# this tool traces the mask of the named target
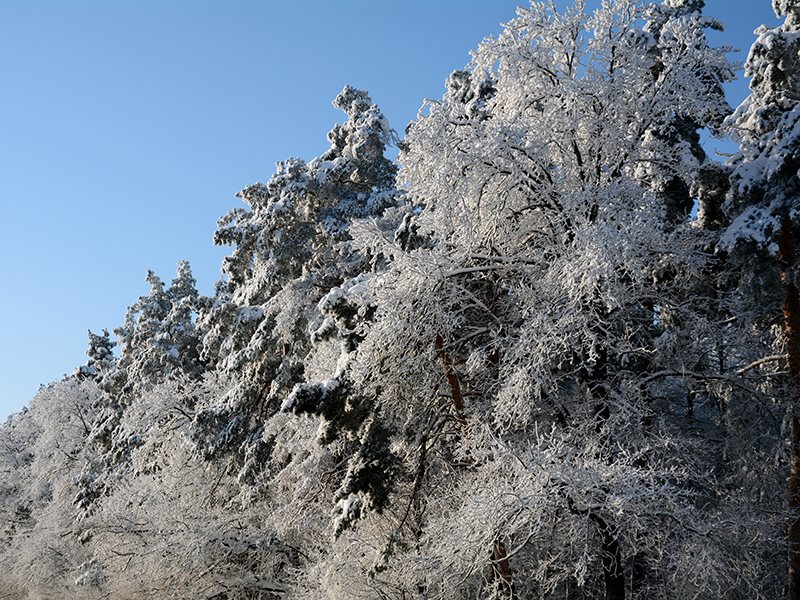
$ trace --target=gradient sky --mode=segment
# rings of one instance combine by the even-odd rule
[[[149,268],[170,281],[178,259],[190,260],[201,292],[210,293],[227,249],[214,247],[211,238],[218,218],[240,203],[233,195],[247,184],[270,178],[276,162],[295,155],[309,160],[327,149],[326,132],[344,116],[329,105],[345,83],[368,90],[400,134],[426,98],[440,98],[447,74],[469,63],[469,51],[513,16],[517,0],[308,0],[304,2],[173,0],[0,0],[0,205],[3,222],[0,249],[4,267],[0,295],[0,421],[30,401],[40,384],[55,380],[85,362],[86,332],[121,325],[126,308],[149,289],[143,278]],[[707,0],[706,13],[725,22],[726,33],[712,35],[713,42],[745,49],[731,57],[743,62],[757,24],[777,24],[769,0]],[[729,90],[731,104],[738,104],[746,94],[746,82],[737,82]]]

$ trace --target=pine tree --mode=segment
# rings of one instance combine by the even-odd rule
[[[750,298],[759,297],[765,320],[773,321],[779,312],[779,297],[783,296],[783,339],[788,365],[788,379],[786,391],[773,390],[774,394],[784,397],[789,429],[788,554],[789,599],[800,600],[800,459],[800,292],[797,285],[798,268],[797,249],[799,234],[797,211],[800,200],[800,135],[800,38],[800,3],[795,0],[772,0],[776,14],[785,18],[783,25],[773,29],[762,26],[756,32],[758,36],[750,51],[744,71],[751,79],[749,96],[730,119],[734,135],[740,141],[740,153],[733,159],[732,192],[726,206],[733,221],[723,239],[723,247],[732,253],[752,283],[748,291]]]
[[[132,450],[143,443],[146,431],[131,431],[121,426],[127,410],[153,388],[169,379],[197,379],[203,372],[203,365],[199,358],[200,340],[194,322],[200,302],[189,264],[184,260],[178,264],[177,275],[168,290],[156,274],[148,270],[146,280],[150,287],[149,293],[139,298],[126,312],[124,325],[114,330],[120,347],[120,356],[106,371],[98,384],[103,393],[96,403],[97,416],[89,436],[93,451],[78,479],[79,487],[75,502],[83,516],[92,512],[96,503],[109,489],[127,468]]]
[[[208,303],[199,319],[205,332],[202,357],[210,364],[232,376],[232,390],[214,406],[197,412],[197,441],[207,456],[238,450],[244,444],[251,448],[260,446],[264,419],[274,414],[295,385],[304,382],[303,357],[309,352],[316,305],[329,289],[337,287],[364,268],[365,259],[350,250],[350,225],[354,220],[377,215],[398,202],[394,184],[395,166],[383,155],[393,135],[385,118],[366,92],[346,86],[332,104],[346,113],[347,121],[329,132],[330,149],[309,163],[295,157],[279,164],[276,174],[265,184],[252,184],[237,194],[248,206],[234,210],[220,220],[214,243],[235,246],[223,263],[223,272],[228,280],[218,285],[216,297]]]
[[[115,344],[110,338],[109,332],[104,329],[102,335],[93,334],[90,329],[88,333],[89,343],[86,353],[89,359],[85,365],[80,367],[75,371],[75,375],[80,378],[93,378],[99,381],[112,369],[116,360],[113,350]]]
[[[88,362],[71,377],[42,389],[30,407],[0,428],[1,583],[14,597],[154,597],[508,600],[777,598],[786,593],[785,576],[776,574],[787,548],[775,540],[787,514],[781,505],[786,467],[775,460],[790,444],[789,597],[797,598],[800,429],[797,410],[800,369],[800,295],[797,288],[797,34],[800,6],[796,0],[774,2],[787,21],[776,30],[761,29],[746,69],[753,78],[752,95],[729,120],[743,148],[728,166],[711,162],[699,144],[698,129],[718,130],[728,109],[721,86],[733,73],[724,50],[710,47],[703,32],[720,24],[702,15],[703,0],[670,0],[650,6],[636,0],[609,0],[591,14],[580,0],[562,11],[556,3],[534,2],[476,50],[468,67],[449,76],[442,100],[428,102],[400,142],[366,92],[346,87],[333,102],[348,118],[329,133],[330,148],[315,160],[284,160],[267,183],[248,186],[238,194],[245,204],[222,218],[214,241],[232,246],[213,298],[200,297],[188,263],[181,262],[170,285],[148,272],[149,292],[132,304],[118,333],[118,358],[108,332],[89,334]],[[397,166],[384,156],[392,140],[401,148]],[[694,223],[687,216],[695,195],[701,208]]]

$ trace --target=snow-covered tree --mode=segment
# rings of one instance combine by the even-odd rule
[[[177,268],[177,274],[170,287],[166,288],[160,278],[149,270],[146,280],[151,287],[149,294],[141,297],[128,309],[123,326],[115,329],[120,344],[120,357],[117,367],[126,382],[121,391],[136,394],[164,380],[173,373],[196,377],[203,369],[199,359],[200,337],[195,327],[194,318],[199,307],[199,297],[188,261],[180,261]]]
[[[80,378],[85,378],[89,377],[101,380],[112,368],[116,359],[114,355],[114,341],[110,339],[110,335],[108,331],[104,329],[102,335],[97,335],[90,331],[88,332],[89,344],[86,353],[89,358],[86,364],[80,367],[76,370],[75,375]]]
[[[774,0],[773,5],[777,15],[785,17],[784,23],[776,28],[759,27],[756,31],[758,37],[750,50],[744,72],[751,79],[749,96],[729,119],[733,135],[741,143],[741,151],[733,161],[732,181],[736,193],[732,198],[732,203],[741,209],[751,204],[761,204],[742,216],[755,223],[753,211],[762,211],[766,208],[775,215],[798,195],[797,183],[798,159],[798,130],[800,119],[800,44],[796,34],[800,29],[800,4],[792,0]],[[778,231],[773,222],[771,231],[765,231],[768,238]],[[761,228],[770,225],[763,214]]]
[[[203,344],[203,357],[216,368],[230,374],[236,385],[215,405],[196,414],[197,441],[207,457],[219,452],[240,451],[243,442],[258,457],[264,419],[276,412],[295,385],[303,381],[304,361],[318,314],[316,305],[327,292],[365,268],[365,258],[350,251],[350,224],[353,220],[378,215],[398,202],[394,182],[395,166],[383,154],[393,135],[385,118],[366,93],[346,86],[332,103],[344,111],[349,119],[329,132],[330,150],[310,162],[292,158],[279,164],[276,174],[265,184],[254,184],[238,193],[248,207],[233,210],[220,221],[214,242],[235,246],[222,268],[228,280],[218,285],[216,297],[209,301],[200,318],[206,332]]]
[[[0,561],[5,565],[0,576],[4,592],[15,598],[45,597],[55,589],[62,589],[68,594],[66,585],[74,578],[74,571],[86,555],[79,542],[80,525],[75,522],[72,502],[75,492],[73,479],[80,473],[94,417],[94,405],[101,393],[93,379],[71,377],[41,388],[26,410],[12,417],[0,431],[1,462],[0,487],[4,493],[0,502],[1,519],[6,526],[0,548]],[[24,443],[24,461],[17,457],[9,464],[9,452],[20,451]],[[4,469],[10,465],[10,473]]]
[[[380,584],[385,594],[422,593],[432,597],[472,597],[478,594],[571,597],[572,589],[603,590],[607,598],[671,596],[658,582],[664,574],[681,573],[686,585],[675,596],[736,589],[738,574],[729,568],[736,544],[708,545],[703,530],[734,538],[744,530],[724,531],[719,514],[701,508],[716,454],[674,414],[675,396],[664,380],[687,366],[665,349],[674,329],[694,316],[677,275],[689,280],[703,272],[705,257],[694,250],[703,234],[675,222],[689,211],[688,188],[705,157],[695,149],[697,127],[718,127],[727,109],[720,86],[732,73],[723,51],[707,47],[702,29],[715,23],[701,17],[695,5],[673,2],[649,10],[636,2],[609,2],[592,15],[579,2],[561,14],[542,2],[522,10],[499,37],[482,43],[469,70],[452,75],[443,101],[432,102],[404,139],[399,177],[417,208],[406,227],[420,241],[398,247],[368,223],[360,227],[357,241],[366,253],[391,257],[388,269],[373,276],[367,288],[377,312],[348,367],[358,398],[367,398],[390,443],[382,456],[404,459],[383,520],[364,511],[369,488],[339,501],[342,515],[353,507],[366,524],[357,526],[318,568],[352,561],[342,577],[371,572],[374,581],[363,591]],[[697,565],[667,551],[677,537],[708,558],[709,575],[698,581]],[[383,548],[371,557],[351,557],[345,549],[353,543]],[[305,402],[326,403],[331,389],[319,386]],[[686,198],[676,202],[675,181],[680,181]],[[307,580],[308,597],[321,591]],[[746,576],[757,586],[757,566]]]
[[[427,102],[401,142],[367,93],[346,86],[333,102],[348,118],[329,133],[330,148],[315,160],[284,160],[267,183],[250,185],[238,193],[244,204],[220,220],[214,243],[232,246],[213,297],[200,297],[188,263],[181,262],[170,286],[148,272],[150,291],[131,306],[116,336],[89,334],[88,362],[68,378],[43,388],[28,408],[0,428],[0,583],[13,598],[69,597],[423,600],[779,598],[785,596],[783,480],[790,474],[789,555],[793,583],[800,566],[799,478],[800,298],[796,283],[796,113],[800,3],[775,0],[785,25],[760,32],[747,64],[753,94],[725,123],[743,146],[728,166],[708,160],[697,131],[720,132],[729,109],[721,87],[734,73],[723,49],[709,47],[704,31],[721,25],[703,15],[703,0],[604,0],[594,13],[578,0],[570,5],[534,1],[476,50],[468,67],[449,76],[442,100]],[[397,165],[384,156],[393,140],[401,148]]]
[[[749,96],[728,120],[735,139],[740,142],[740,152],[732,159],[731,190],[726,206],[730,222],[719,247],[731,255],[731,262],[739,269],[741,283],[736,287],[754,320],[766,330],[760,352],[762,361],[785,358],[788,365],[788,377],[777,376],[760,387],[784,413],[788,442],[785,462],[787,467],[780,470],[773,484],[773,497],[781,497],[774,492],[788,471],[788,597],[794,600],[800,598],[800,443],[800,293],[797,282],[800,265],[797,258],[797,246],[800,241],[798,214],[800,203],[800,44],[800,3],[795,0],[773,0],[776,15],[785,17],[783,24],[775,28],[759,27],[744,70],[751,79]],[[775,327],[782,311],[782,327]]]
[[[176,277],[169,288],[150,270],[146,276],[151,288],[149,294],[141,297],[128,309],[123,326],[115,329],[120,349],[119,357],[98,382],[103,393],[97,403],[97,416],[90,435],[94,451],[87,461],[79,478],[80,489],[76,496],[76,504],[84,514],[91,512],[97,499],[107,493],[112,480],[120,476],[120,470],[126,468],[131,450],[142,442],[143,431],[129,431],[120,427],[125,411],[145,393],[168,379],[197,379],[205,370],[200,359],[200,337],[195,321],[200,302],[189,264],[182,260],[178,265]],[[94,344],[90,344],[89,352],[94,352]]]

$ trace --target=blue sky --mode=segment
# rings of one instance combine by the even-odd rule
[[[4,224],[0,245],[4,265],[0,310],[0,421],[29,402],[40,384],[60,378],[85,361],[86,332],[120,325],[127,307],[149,288],[143,281],[148,268],[169,281],[180,258],[190,260],[201,291],[210,294],[226,249],[214,248],[211,239],[217,219],[239,203],[233,195],[245,185],[270,178],[276,162],[292,155],[310,159],[327,149],[326,132],[343,117],[329,105],[345,83],[368,90],[399,133],[414,116],[425,97],[441,97],[445,76],[469,62],[469,51],[513,16],[517,0],[403,0],[308,0],[300,2],[133,0],[0,0],[0,206]],[[758,23],[777,24],[769,0],[707,0],[706,13],[724,21],[727,32],[713,35],[714,42],[744,48],[734,59],[743,60]],[[730,88],[731,103],[737,104],[747,92],[741,81]]]

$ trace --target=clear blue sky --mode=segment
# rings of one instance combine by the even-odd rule
[[[0,245],[4,265],[0,298],[0,421],[29,402],[40,384],[60,378],[85,361],[86,332],[120,325],[127,306],[148,289],[143,279],[148,268],[169,281],[180,258],[190,260],[201,291],[210,293],[226,250],[213,247],[211,240],[217,219],[238,203],[233,194],[249,183],[270,178],[276,162],[293,155],[309,159],[327,149],[326,132],[343,117],[329,105],[345,83],[369,90],[399,133],[414,116],[424,98],[441,96],[446,75],[469,62],[469,51],[513,16],[517,0],[335,0],[295,2],[138,0],[0,0],[0,205],[4,225]],[[748,49],[758,23],[776,24],[769,0],[707,0],[707,14],[722,18],[728,30],[714,41]],[[742,82],[731,89],[731,102],[737,104],[747,92]]]

